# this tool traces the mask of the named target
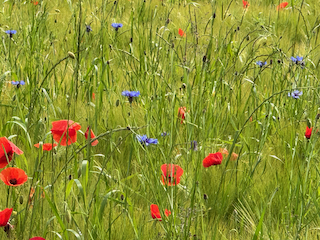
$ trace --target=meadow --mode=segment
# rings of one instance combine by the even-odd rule
[[[0,28],[1,32],[0,55],[0,123],[1,129],[0,168],[0,239],[61,239],[65,240],[181,239],[320,239],[320,191],[319,146],[320,90],[319,86],[320,68],[320,9],[318,0],[291,0],[285,5],[279,0],[227,0],[204,0],[200,1],[178,0],[77,0],[34,1],[6,0],[0,3]]]

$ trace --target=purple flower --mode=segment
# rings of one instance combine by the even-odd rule
[[[115,28],[116,31],[124,25],[120,23],[113,23],[110,25],[114,28]]]
[[[291,59],[294,63],[298,64],[303,61],[303,57],[301,57],[297,56],[296,58],[292,56]]]
[[[92,29],[90,25],[86,25],[86,32],[89,33],[93,30]]]
[[[143,145],[148,146],[150,144],[158,144],[158,140],[157,139],[149,138],[148,139],[147,135],[137,135],[136,137],[139,142]]]
[[[299,97],[303,94],[302,90],[301,92],[298,90],[293,91],[292,93],[288,93],[288,97],[291,97],[295,99],[299,99]]]
[[[166,132],[164,132],[160,134],[162,135],[160,136],[164,137],[170,134]]]
[[[258,66],[263,67],[263,66],[267,65],[267,61],[263,62],[261,61],[257,61],[256,63]]]
[[[198,149],[197,145],[198,145],[197,141],[191,141],[191,148],[193,151],[197,151]]]
[[[128,90],[124,91],[123,90],[122,95],[128,97],[129,102],[132,103],[133,99],[133,97],[137,97],[141,94],[140,93],[139,91],[126,91]]]
[[[18,89],[21,85],[25,85],[25,83],[22,79],[21,81],[11,81],[11,84],[17,86]]]
[[[8,30],[4,32],[7,33],[10,37],[11,38],[14,36],[12,35],[17,33],[17,31],[15,30]]]

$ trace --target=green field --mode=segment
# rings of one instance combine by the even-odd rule
[[[276,8],[281,2],[277,0],[249,0],[249,6],[244,8],[242,0],[206,0],[201,1],[177,0],[90,0],[42,0],[37,1],[8,0],[0,2],[0,113],[1,137],[5,137],[24,152],[19,155],[9,151],[1,140],[0,160],[3,164],[1,172],[10,167],[21,168],[28,176],[28,180],[17,187],[18,177],[0,181],[0,211],[8,208],[13,209],[9,222],[12,228],[0,217],[0,239],[28,240],[33,237],[70,240],[179,239],[320,239],[320,181],[318,133],[320,113],[320,13],[319,0],[292,0],[283,8]],[[204,167],[208,154],[223,151],[231,153],[223,155],[221,164]],[[52,123],[61,120],[71,120],[81,125],[81,130],[74,129],[75,124],[66,125],[66,129],[56,128]],[[162,221],[150,211],[152,203],[158,205]],[[44,151],[40,143],[57,143],[52,151]],[[123,91],[140,91],[140,96],[127,97]],[[85,132],[89,126],[95,135],[86,139]],[[175,164],[174,173],[163,164]],[[66,144],[65,137],[71,138],[71,144]],[[90,145],[96,140],[100,142],[95,146]]]

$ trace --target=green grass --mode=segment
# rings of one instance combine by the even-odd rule
[[[319,239],[320,203],[318,133],[313,132],[311,139],[307,140],[304,135],[307,125],[318,129],[319,99],[319,36],[320,13],[317,1],[290,1],[286,9],[276,11],[279,1],[250,1],[249,9],[243,10],[242,1],[191,1],[185,0],[61,1],[42,1],[36,6],[28,1],[9,0],[1,3],[0,86],[1,135],[10,138],[25,154],[16,155],[9,165],[23,168],[30,179],[20,187],[9,187],[1,183],[0,211],[8,207],[15,209],[10,221],[13,226],[10,239],[28,239],[34,236],[42,236],[48,239],[313,239]],[[59,146],[55,151],[43,152],[32,145],[41,141],[52,142],[51,122],[69,118],[82,126],[77,142],[67,147]],[[161,184],[161,165],[167,163],[179,164],[184,170],[179,186],[167,187]],[[204,169],[201,161],[210,153],[217,152],[221,147],[240,155],[236,161],[224,158],[221,165]],[[161,221],[151,219],[150,204],[158,204],[162,217],[166,208],[173,214]],[[92,148],[83,135],[88,125],[99,138],[99,144]],[[137,134],[159,139],[159,144],[144,147],[135,139]],[[120,93],[125,90],[137,90],[142,94],[131,104]],[[304,56],[305,68],[293,64],[289,57]],[[300,99],[289,98],[287,94],[297,89],[304,92]],[[188,110],[183,124],[177,110],[183,105]],[[116,31],[110,26],[112,22],[123,23],[123,27]],[[23,79],[27,84],[18,88],[10,84]],[[10,29],[18,30],[11,40],[5,31]],[[198,151],[193,151],[190,144],[195,139],[198,143]],[[36,189],[32,202],[28,202],[31,187]],[[255,61],[267,61],[267,67],[260,68]],[[186,32],[186,37],[179,37],[178,28]],[[1,240],[7,238],[5,231],[0,231]],[[87,34],[85,25],[90,25],[93,31]],[[168,132],[168,136],[162,137],[161,132]]]

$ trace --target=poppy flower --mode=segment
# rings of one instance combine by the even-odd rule
[[[18,186],[23,184],[28,180],[28,176],[26,174],[22,169],[13,167],[9,167],[0,172],[0,178],[6,185],[11,186]]]
[[[288,4],[288,2],[282,2],[284,3],[280,3],[277,7],[277,10],[284,9]]]
[[[28,240],[45,240],[45,238],[39,237],[34,237],[30,239]]]
[[[181,37],[185,37],[186,35],[186,34],[180,27],[178,31],[178,32]]]
[[[95,138],[96,137],[91,128],[90,130],[91,140]],[[97,140],[93,141],[91,144],[92,146],[96,146],[97,145],[99,141]],[[88,127],[85,133],[85,138],[88,139],[89,127]]]
[[[229,154],[229,153],[227,149],[225,148],[220,148],[218,152],[219,152],[223,155],[226,155],[226,158]],[[230,159],[232,160],[236,160],[238,158],[238,154],[237,154],[233,152],[231,155]]]
[[[243,8],[248,8],[249,6],[249,5],[248,1],[242,0],[243,4]]]
[[[178,117],[181,117],[182,121],[181,119],[181,123],[182,125],[183,121],[185,118],[186,107],[180,107],[178,111]]]
[[[7,208],[2,211],[0,211],[0,227],[5,227],[7,225],[10,218],[11,214],[13,210],[13,208]]]
[[[53,148],[57,146],[57,145],[56,143],[50,144],[52,143],[46,143],[42,144],[42,149],[45,151],[51,151],[52,149]],[[40,143],[38,143],[36,144],[33,145],[38,148],[40,147]]]
[[[33,1],[33,3],[35,6],[39,4],[39,2],[37,1]]]
[[[95,100],[95,93],[93,91],[92,96],[92,100]]]
[[[159,208],[156,204],[151,204],[150,207],[151,215],[153,219],[158,219],[159,221],[163,221],[162,220]],[[168,218],[169,215],[171,215],[171,211],[170,211],[166,209],[165,210],[165,214]]]
[[[310,128],[307,126],[306,125],[306,129],[305,136],[308,140],[309,139],[311,138],[312,130],[312,128]]]
[[[164,164],[161,166],[162,176],[162,183],[165,185],[172,186],[176,185],[180,183],[180,179],[183,174],[183,170],[179,165],[171,164]]]
[[[23,154],[23,150],[22,152],[16,145],[11,142],[5,137],[0,137],[0,168],[4,168],[12,159],[13,157],[13,153],[15,153],[19,155]]]
[[[218,152],[216,153],[211,153],[205,158],[204,158],[203,162],[203,166],[206,168],[211,166],[214,165],[220,165],[222,163],[222,159],[223,159],[222,153]]]
[[[58,121],[52,122],[52,127],[51,132],[55,141],[59,143],[63,146],[66,146],[76,142],[77,140],[77,131],[81,129],[81,126],[77,123],[71,120],[60,120]],[[67,139],[67,134],[68,136],[68,142]],[[68,134],[67,132],[68,130]]]

